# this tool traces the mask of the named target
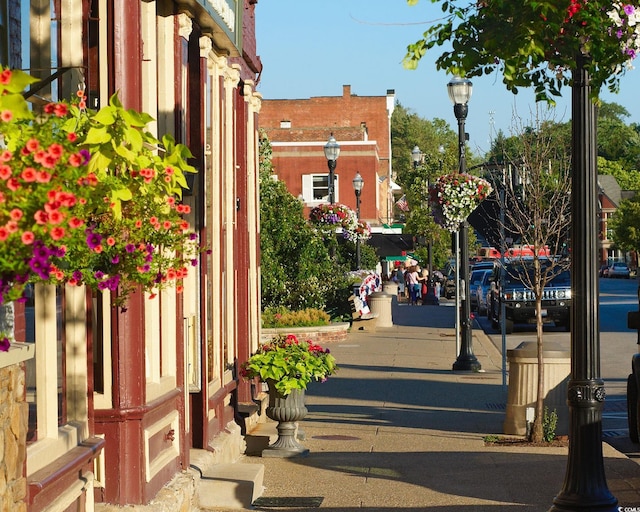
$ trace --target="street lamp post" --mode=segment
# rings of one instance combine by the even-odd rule
[[[602,416],[605,399],[605,387],[600,372],[600,350],[598,297],[599,293],[597,271],[599,260],[597,252],[598,235],[595,221],[597,217],[596,122],[595,108],[591,95],[590,75],[586,68],[587,57],[579,54],[576,67],[572,72],[572,130],[571,243],[574,249],[571,256],[572,295],[570,320],[571,326],[571,372],[567,391],[569,410],[569,438],[568,459],[563,488],[553,501],[552,512],[585,511],[612,512],[623,509],[608,489],[605,475],[602,446]]]
[[[329,171],[328,186],[329,203],[332,204],[335,202],[335,191],[334,187],[336,162],[340,152],[340,147],[332,133],[324,147],[324,152],[327,162]]]
[[[429,236],[427,241],[428,257],[428,272],[427,295],[423,299],[423,305],[438,305],[439,302],[434,292],[433,271],[432,241]],[[423,159],[423,154],[417,144],[411,152],[414,169],[415,171]],[[427,176],[427,191],[430,184]]]
[[[459,274],[461,281],[461,309],[460,314],[461,318],[460,327],[461,343],[459,355],[453,365],[453,370],[462,371],[479,371],[482,367],[473,352],[472,341],[472,330],[470,300],[468,234],[468,224],[465,220],[460,227],[459,239],[460,253],[460,263]],[[447,84],[448,94],[454,106],[454,113],[458,123],[459,170],[461,174],[466,172],[466,164],[465,147],[466,143],[465,122],[468,111],[468,102],[472,93],[472,82],[465,78],[455,77]]]
[[[362,189],[364,185],[364,181],[361,175],[358,172],[352,181],[355,194],[356,198],[356,211],[358,222],[360,222],[360,198]],[[360,250],[360,237],[358,234],[356,237],[356,260],[357,270],[360,270],[361,257]]]

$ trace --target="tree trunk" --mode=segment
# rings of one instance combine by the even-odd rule
[[[544,393],[544,367],[543,344],[543,332],[542,305],[542,293],[536,293],[536,327],[537,349],[537,360],[538,364],[537,379],[537,390],[535,408],[535,416],[534,421],[530,435],[531,442],[542,442],[543,438]]]

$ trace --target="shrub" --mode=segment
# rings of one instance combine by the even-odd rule
[[[262,315],[262,319],[263,327],[268,328],[295,327],[302,327],[328,325],[331,319],[327,313],[321,310],[313,308],[308,308],[298,311],[291,311],[284,307],[272,307],[266,308]]]

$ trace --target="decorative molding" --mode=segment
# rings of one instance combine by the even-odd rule
[[[207,58],[212,50],[213,46],[213,42],[211,38],[207,36],[203,36],[199,38],[200,58]]]
[[[188,40],[193,29],[193,23],[191,19],[188,15],[184,13],[180,13],[178,16],[179,28],[178,32],[180,36],[187,40]]]

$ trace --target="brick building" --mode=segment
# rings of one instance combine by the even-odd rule
[[[335,171],[335,201],[356,210],[356,202],[352,181],[359,172],[365,183],[361,196],[361,219],[370,223],[374,233],[392,232],[394,196],[400,189],[393,182],[393,172],[391,164],[391,148],[390,123],[394,108],[395,94],[393,90],[388,90],[386,96],[360,96],[353,94],[349,85],[344,85],[342,96],[328,96],[303,99],[263,99],[258,126],[265,131],[272,143],[274,172],[278,178],[286,183],[290,192],[304,201],[306,213],[315,206],[328,201],[328,167],[323,148],[332,134],[341,147]]]

